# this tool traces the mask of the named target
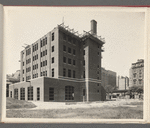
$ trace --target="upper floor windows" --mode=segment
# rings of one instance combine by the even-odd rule
[[[52,33],[52,42],[54,39],[54,33]]]
[[[68,53],[72,54],[71,53],[71,49],[72,48],[68,47]]]
[[[52,70],[52,77],[54,77],[54,67]]]
[[[38,43],[37,43],[33,45],[33,52],[37,50],[38,50]]]
[[[66,40],[66,34],[63,34],[63,40]]]
[[[68,37],[68,42],[70,42],[71,44],[72,39],[69,35]]]
[[[31,62],[31,58],[30,57],[27,61],[26,59],[26,64],[30,63]]]
[[[66,63],[66,57],[63,57],[63,62]]]
[[[73,51],[73,55],[76,55],[76,52],[74,48]]]
[[[52,52],[54,52],[54,46],[52,46]]]
[[[26,56],[30,54],[31,54],[31,48],[30,48],[26,50]]]
[[[76,42],[76,39],[74,37],[73,39],[73,43],[75,46]]]
[[[66,51],[66,47],[67,46],[63,45],[63,51],[67,52]]]
[[[71,64],[71,60],[72,59],[68,58],[68,64]]]
[[[68,77],[71,77],[71,71],[72,70],[68,69]]]
[[[54,57],[52,57],[52,63],[54,63]]]
[[[85,55],[85,50],[83,50],[83,55]]]
[[[41,42],[41,47],[45,46],[46,44],[47,46],[47,37],[43,38],[45,39],[41,39],[40,44]]]
[[[41,57],[43,57],[43,56],[47,55],[47,50],[46,50],[42,52],[41,53]]]

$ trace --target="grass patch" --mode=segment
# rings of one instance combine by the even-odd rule
[[[33,104],[33,103],[21,100],[19,100],[7,97],[6,100],[6,109],[10,109],[21,108],[33,108],[37,106]]]
[[[7,117],[10,118],[46,118],[63,118],[76,119],[74,118],[83,119],[143,119],[143,106],[142,104],[138,105],[136,103],[137,107],[130,107],[126,106],[112,107],[107,106],[107,107],[84,108],[68,109],[62,109],[44,110],[7,110]]]

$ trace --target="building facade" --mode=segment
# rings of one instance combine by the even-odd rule
[[[138,59],[136,63],[132,63],[132,67],[130,68],[129,73],[130,87],[135,86],[143,86],[144,84],[144,60],[142,59]]]
[[[110,70],[106,70],[106,69],[102,67],[101,70],[102,86],[105,87],[108,85],[111,85],[112,87],[116,87],[116,72]]]
[[[63,24],[58,26],[41,38],[34,43],[26,47],[21,53],[21,62],[20,83],[14,84],[10,86],[10,90],[9,92],[11,97],[21,100],[48,101],[81,101],[83,100],[88,101],[92,101],[105,100],[105,91],[101,84],[101,54],[104,41],[103,39],[97,36],[97,23],[94,19],[91,22],[91,32],[86,32],[81,36]]]
[[[118,76],[117,83],[118,81],[117,87],[118,85],[118,90],[128,90],[129,88],[129,79],[126,75],[126,77],[120,76]]]

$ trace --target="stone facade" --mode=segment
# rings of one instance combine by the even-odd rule
[[[144,84],[144,60],[143,59],[139,59],[139,61],[138,59],[136,63],[132,63],[132,67],[131,67],[129,72],[131,73],[129,75],[130,87],[135,86],[143,86]]]

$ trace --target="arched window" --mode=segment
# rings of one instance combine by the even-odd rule
[[[72,86],[66,86],[65,89],[65,100],[74,100],[74,87]]]

